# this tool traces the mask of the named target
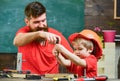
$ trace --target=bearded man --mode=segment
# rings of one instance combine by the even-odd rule
[[[28,4],[25,9],[25,20],[26,26],[23,27],[18,30],[13,41],[13,44],[18,47],[18,53],[21,53],[22,55],[22,70],[28,70],[32,73],[34,74],[38,74],[43,75],[47,73],[59,73],[59,68],[58,70],[59,65],[55,57],[52,53],[53,48],[58,39],[59,39],[59,43],[66,47],[68,50],[72,51],[72,50],[68,42],[64,36],[58,31],[50,27],[48,27],[47,23],[46,12],[46,8],[39,2],[35,1]]]

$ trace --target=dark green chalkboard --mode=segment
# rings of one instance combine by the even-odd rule
[[[47,18],[48,24],[49,26],[54,28],[62,32],[65,37],[68,38],[69,35],[75,32],[77,32],[81,31],[84,27],[84,0],[36,0],[37,1],[39,1],[46,7],[47,11]],[[0,52],[2,52],[7,53],[5,52],[13,53],[17,52],[17,48],[13,45],[13,39],[17,30],[21,27],[25,25],[24,20],[24,9],[27,4],[32,1],[35,1],[35,0],[0,0]]]

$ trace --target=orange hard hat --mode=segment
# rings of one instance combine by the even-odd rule
[[[102,43],[99,36],[93,31],[89,29],[85,29],[80,32],[78,33],[71,34],[68,39],[69,39],[70,43],[71,41],[71,44],[74,39],[79,37],[80,38],[84,38],[90,40],[92,40],[94,45],[94,49],[92,53],[94,54],[97,59],[100,59],[102,55]]]

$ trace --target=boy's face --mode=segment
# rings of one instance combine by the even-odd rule
[[[40,16],[36,18],[30,17],[32,18],[28,19],[26,17],[25,21],[28,27],[29,26],[32,32],[33,31],[47,31],[48,28],[47,23],[46,17],[46,13],[45,13]]]
[[[81,58],[85,58],[90,55],[89,50],[82,45],[83,44],[74,43],[73,46],[74,50],[74,54],[80,57]]]

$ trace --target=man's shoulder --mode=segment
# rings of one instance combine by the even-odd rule
[[[19,29],[20,30],[29,30],[29,27],[28,26],[24,26]]]
[[[24,32],[24,33],[29,31],[29,27],[27,26],[25,26],[21,28],[16,32],[19,33]]]
[[[29,29],[29,27],[28,26],[24,26],[20,28],[19,31],[23,30],[24,32],[25,30],[28,31]]]
[[[61,32],[53,28],[49,27],[48,30],[49,32],[57,34],[61,34]]]

